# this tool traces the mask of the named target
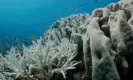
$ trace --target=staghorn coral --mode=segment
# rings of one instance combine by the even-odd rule
[[[72,59],[77,55],[77,45],[70,42],[69,41],[68,39],[61,39],[61,43],[57,45],[56,44],[55,42],[51,41],[48,42],[44,45],[40,44],[42,43],[42,38],[36,41],[38,42],[33,41],[33,45],[32,45],[28,47],[23,46],[23,54],[21,55],[19,51],[14,47],[12,47],[10,51],[8,51],[9,54],[4,57],[1,58],[1,60],[6,60],[4,61],[0,61],[3,62],[1,66],[0,66],[3,73],[8,77],[12,77],[12,79],[19,80],[50,80],[52,76],[52,74],[56,73],[60,73],[62,74],[64,78],[66,78],[66,74],[68,70],[71,70],[76,68],[75,66],[79,64],[80,62],[81,61],[76,61]],[[4,64],[9,65],[5,67],[9,67],[8,68],[13,71],[7,71],[4,69],[1,68],[5,68]]]
[[[59,19],[58,21],[54,22],[44,34],[44,36],[36,41],[33,41],[33,45],[26,47],[24,45],[21,51],[16,47],[12,47],[10,51],[9,50],[7,55],[0,55],[0,79],[5,80],[132,80],[133,78],[132,73],[133,75],[133,18],[133,0],[122,0],[117,3],[112,3],[104,8],[99,8],[93,11],[91,16],[86,13],[81,13],[76,15],[72,15],[68,17]]]

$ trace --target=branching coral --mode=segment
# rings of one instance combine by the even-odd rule
[[[18,50],[15,49],[15,47],[12,47],[10,51],[8,52],[9,54],[5,56],[7,57],[2,57],[1,60],[3,59],[6,60],[7,64],[11,66],[8,66],[8,68],[12,70],[12,72],[6,71],[5,72],[6,75],[11,77],[16,80],[18,79],[23,80],[21,79],[30,80],[50,80],[52,75],[52,74],[56,73],[60,73],[62,74],[64,78],[66,78],[66,74],[68,70],[71,70],[76,68],[75,66],[79,64],[81,62],[78,62],[72,59],[77,55],[77,45],[72,43],[67,39],[61,39],[61,43],[57,45],[55,42],[51,41],[48,42],[44,45],[40,44],[42,43],[42,38],[36,41],[38,42],[33,41],[33,45],[32,45],[28,47],[23,46],[23,54],[21,55]],[[4,67],[3,65],[3,67],[1,66],[3,69]]]

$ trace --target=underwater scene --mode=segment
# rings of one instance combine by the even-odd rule
[[[133,0],[0,0],[0,80],[133,80]]]

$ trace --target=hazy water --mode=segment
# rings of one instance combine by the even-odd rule
[[[26,41],[30,41],[33,35],[36,35],[37,37],[43,34],[44,32],[48,27],[50,25],[55,21],[61,17],[70,16],[68,15],[74,14],[81,13],[85,12],[91,14],[92,10],[93,10],[96,8],[103,7],[112,2],[115,2],[119,0],[0,0],[0,49],[2,49],[3,44],[7,43],[10,45]],[[68,10],[71,6],[72,10],[70,11]]]

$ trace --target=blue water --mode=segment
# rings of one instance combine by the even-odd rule
[[[16,44],[17,43],[26,42],[30,40],[31,40],[32,36],[34,35],[38,36],[37,37],[42,35],[47,28],[55,21],[61,17],[70,16],[68,15],[74,14],[81,13],[85,12],[91,14],[91,13],[95,8],[104,7],[110,3],[119,1],[117,0],[0,0],[0,47],[1,49],[4,43],[4,46],[7,42],[10,45]],[[72,9],[71,11],[67,10],[71,7],[72,7]]]

